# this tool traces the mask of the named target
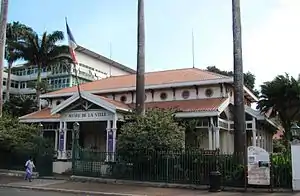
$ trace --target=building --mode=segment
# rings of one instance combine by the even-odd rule
[[[57,156],[58,162],[55,163],[54,170],[59,173],[71,167],[71,162],[65,162],[71,158],[72,140],[72,127],[74,122],[80,122],[80,143],[82,147],[87,148],[94,149],[105,152],[115,152],[116,140],[119,126],[125,121],[124,116],[130,112],[135,102],[135,74],[124,75],[107,78],[87,83],[80,85],[81,93],[81,98],[79,95],[76,87],[65,88],[60,90],[48,93],[40,96],[49,102],[49,107],[37,112],[29,114],[20,118],[21,121],[27,123],[43,123],[44,135],[52,138],[59,156]],[[197,129],[204,134],[203,140],[198,146],[208,150],[219,149],[223,152],[228,153],[232,153],[234,149],[232,105],[233,107],[233,78],[209,72],[194,68],[181,69],[145,73],[145,83],[146,97],[145,95],[146,108],[151,108],[155,107],[164,108],[175,108],[179,110],[175,115],[179,118],[198,119],[199,123]],[[256,96],[248,89],[244,87],[246,107],[245,105],[246,126],[248,138],[248,145],[258,146],[264,148],[268,151],[272,151],[272,138],[275,127],[274,123],[262,115],[258,111],[251,109],[250,104],[258,100]]]
[[[135,71],[121,64],[80,46],[76,47],[76,52],[79,64],[79,68],[78,73],[79,83],[83,83],[92,81],[108,77],[135,73]],[[73,65],[66,65],[62,66],[53,67],[48,69],[44,68],[41,75],[43,80],[47,80],[49,85],[47,90],[52,91],[73,86],[77,84],[75,78],[75,70]],[[34,94],[35,90],[29,87],[29,83],[37,80],[37,66],[29,66],[19,65],[12,68],[11,78],[10,93],[13,94]],[[7,72],[3,72],[3,94],[6,94]]]

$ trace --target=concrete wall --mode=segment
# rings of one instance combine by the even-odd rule
[[[70,171],[72,168],[72,162],[56,161],[54,162],[53,163],[53,173],[60,174],[64,173],[65,172]]]
[[[159,89],[151,91],[146,91],[146,102],[155,102],[166,101],[181,100],[185,100],[182,96],[183,91],[187,91],[189,92],[189,96],[187,100],[198,99],[217,98],[222,97],[222,93],[220,87],[216,85],[211,85],[213,86],[209,86],[197,87],[197,90],[193,87],[181,88],[177,88],[174,90],[175,92],[175,96],[172,95],[174,95],[173,89]],[[133,98],[131,92],[123,92],[119,93],[115,93],[114,98],[115,96],[115,100],[120,101],[121,101],[121,97],[125,95],[126,99],[125,103],[127,104],[134,103],[136,98],[135,99],[136,94],[134,91],[133,96]],[[207,93],[205,93],[207,89],[211,89],[213,93],[210,97],[205,94]],[[102,94],[102,95],[107,97],[113,99],[113,95],[111,94]],[[167,97],[163,100],[161,97],[161,93],[166,93]],[[198,89],[198,94],[197,96],[197,91]],[[152,93],[153,91],[153,95],[152,97]]]
[[[112,77],[113,76],[115,76],[129,74],[128,72],[115,67],[110,65],[95,58],[89,56],[81,52],[76,52],[78,62],[89,66],[99,70],[103,73],[95,72],[100,78],[105,78],[109,76],[111,72]],[[87,71],[89,69],[85,69],[81,67],[80,67],[80,69]]]

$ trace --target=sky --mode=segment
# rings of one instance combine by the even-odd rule
[[[193,66],[192,49],[192,31],[194,35],[195,67],[204,69],[208,66],[215,66],[223,70],[233,70],[231,0],[145,0],[146,58],[146,71],[154,71],[170,69],[187,68]],[[9,2],[9,21],[19,21],[31,27],[41,35],[44,31],[51,32],[57,30],[65,31],[65,17],[67,17],[72,33],[78,45],[83,46],[100,54],[108,57],[134,69],[136,68],[137,34],[137,0],[89,0],[85,1],[75,0],[14,0]],[[256,75],[256,87],[266,81],[272,80],[276,75],[288,73],[298,78],[300,50],[300,0],[241,0],[243,58],[244,72],[249,71]]]

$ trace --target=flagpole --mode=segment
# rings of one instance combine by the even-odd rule
[[[193,66],[193,68],[195,68],[195,64],[194,51],[194,32],[192,28],[192,58],[193,62],[192,60]]]
[[[80,87],[78,75],[79,70],[80,69],[77,70],[77,66],[79,67],[79,64],[76,59],[73,59],[73,62],[75,70],[75,75],[77,86],[78,93],[80,101],[81,103],[82,99]],[[71,49],[70,45],[70,36],[68,32],[69,30],[70,32],[69,26],[68,28],[67,17],[65,17],[65,20],[67,29],[69,44],[69,49],[71,54],[71,50],[75,53],[76,52],[72,50],[75,50],[76,48]],[[74,39],[72,35],[71,34],[72,39]],[[73,42],[75,42],[74,40]],[[77,45],[76,46],[77,48]],[[74,55],[75,57],[75,54]]]

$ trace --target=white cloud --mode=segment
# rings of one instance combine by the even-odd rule
[[[257,76],[256,85],[258,86],[265,81],[272,80],[277,75],[286,72],[297,77],[300,72],[300,0],[278,0],[279,4],[275,7],[259,21],[249,29],[243,28],[243,53],[244,71],[251,71]],[[232,65],[232,55],[227,55],[230,53],[226,53],[223,57],[219,59],[217,65]],[[244,17],[243,20],[247,20]]]
[[[279,6],[273,10],[264,22],[257,29],[253,29],[251,33],[244,40],[244,63],[245,69],[252,71],[257,75],[257,83],[261,83],[264,81],[273,79],[277,75],[286,72],[290,73],[296,77],[300,71],[300,49],[299,51],[300,43],[300,1],[296,0],[281,0]]]

